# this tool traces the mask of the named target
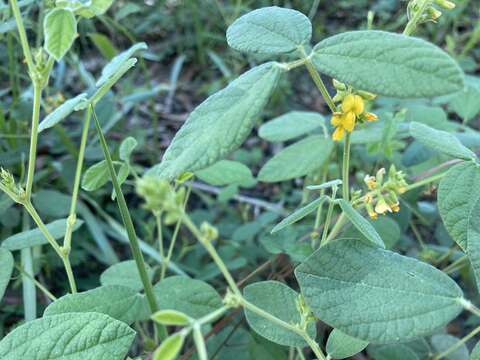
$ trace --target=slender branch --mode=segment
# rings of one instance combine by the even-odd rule
[[[480,326],[479,326],[473,330],[467,335],[447,349],[441,353],[435,356],[433,360],[438,360],[445,357],[457,349],[461,346],[467,341],[473,337],[477,334],[480,333]]]
[[[16,269],[24,276],[30,279],[34,284],[36,286],[52,301],[56,301],[57,299],[46,287],[34,278],[32,274],[31,274],[20,266],[19,265],[15,265]]]
[[[27,63],[29,74],[32,78],[35,70],[35,67],[32,56],[26,33],[21,14],[17,1],[18,0],[10,0],[12,10],[18,30],[22,48],[25,59]]]
[[[309,58],[307,58],[306,62],[305,60],[305,65],[311,77],[321,94],[329,108],[332,113],[336,112],[337,110],[336,106],[327,89],[320,75],[313,64]]]
[[[40,112],[41,99],[42,93],[42,88],[40,84],[34,83],[33,90],[34,95],[33,104],[33,108],[31,124],[30,145],[28,165],[27,179],[26,188],[26,197],[28,201],[30,201],[32,192],[33,180],[35,170],[37,149],[38,131]]]
[[[344,200],[349,201],[349,171],[350,149],[351,145],[350,136],[351,135],[348,131],[346,134],[344,145],[343,159],[342,166],[342,193]]]

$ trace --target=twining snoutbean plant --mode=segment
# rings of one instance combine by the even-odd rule
[[[0,358],[5,360],[90,359],[146,359],[163,360],[195,358],[202,360],[218,358],[218,340],[208,340],[214,327],[242,312],[256,340],[266,346],[251,356],[257,359],[344,359],[366,350],[373,359],[465,359],[469,356],[466,344],[480,332],[479,326],[461,339],[440,332],[457,317],[471,315],[471,323],[479,325],[478,294],[467,295],[448,273],[465,263],[480,286],[480,162],[475,152],[468,148],[468,119],[454,128],[428,121],[405,121],[404,110],[385,111],[380,104],[427,98],[438,104],[458,102],[473,82],[448,53],[428,41],[412,36],[420,24],[437,19],[456,5],[448,0],[413,0],[408,3],[408,21],[402,34],[376,30],[347,31],[311,44],[312,25],[308,17],[292,8],[264,7],[244,14],[229,26],[225,38],[232,49],[263,62],[240,75],[193,110],[168,147],[160,163],[145,171],[131,159],[138,142],[132,137],[126,137],[115,154],[109,149],[97,104],[136,63],[135,55],[148,47],[140,42],[110,59],[93,88],[65,101],[42,119],[41,106],[53,67],[67,54],[77,38],[77,23],[104,14],[114,0],[57,0],[42,19],[44,43],[34,48],[28,36],[18,0],[8,1],[23,52],[33,98],[29,155],[24,173],[15,176],[2,164],[0,186],[7,202],[18,204],[37,226],[2,240],[0,251],[0,296],[4,295],[15,267],[24,282],[24,292],[37,288],[51,300],[40,319],[28,315],[0,341]],[[221,230],[207,221],[199,223],[187,211],[194,178],[215,186],[248,187],[256,182],[247,166],[227,158],[247,140],[261,115],[282,81],[292,81],[302,70],[308,73],[328,108],[329,114],[294,110],[263,124],[258,130],[259,137],[273,143],[296,140],[265,162],[256,179],[268,184],[304,177],[303,201],[296,210],[271,226],[263,244],[274,253],[287,253],[295,265],[293,281],[240,281],[216,246],[223,240]],[[111,198],[118,206],[122,224],[109,218],[130,245],[132,259],[111,265],[100,277],[101,286],[77,292],[77,279],[71,265],[72,242],[80,241],[75,232],[92,213],[79,200],[81,191],[94,192],[112,182]],[[36,161],[38,137],[78,111],[83,115],[68,216],[45,224],[35,205],[35,185],[39,169]],[[438,184],[438,209],[445,230],[456,244],[447,249],[422,246],[422,252],[402,255],[391,249],[401,234],[394,216],[401,217],[409,194]],[[376,173],[352,173],[350,162],[352,151],[363,144],[390,141],[397,133],[417,146],[403,152],[432,152],[447,160],[417,181],[402,169],[390,148],[372,148],[373,153],[386,149]],[[212,275],[224,277],[216,289],[203,280],[192,278],[173,261],[181,231],[198,240],[210,260]],[[71,291],[58,298],[33,276],[32,247],[50,246],[61,262]],[[161,261],[156,270],[147,264],[131,213],[133,206],[140,206],[151,215],[158,233],[158,248],[149,248]],[[99,141],[104,159],[85,169],[85,153],[89,141]],[[129,204],[121,189],[127,180],[134,183],[138,201]],[[301,223],[312,224],[301,241],[295,242]],[[480,359],[480,344],[471,352],[471,359]],[[233,350],[222,359],[244,358]],[[163,237],[166,231],[173,233],[168,244]],[[422,240],[417,228],[411,230]]]

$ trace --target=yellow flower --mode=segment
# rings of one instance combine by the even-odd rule
[[[401,209],[400,208],[398,201],[397,203],[391,204],[390,206],[393,212],[397,212]]]
[[[371,190],[375,189],[377,185],[376,178],[374,176],[366,175],[364,179],[364,181],[367,186],[369,190]]]
[[[364,111],[364,102],[362,98],[358,95],[349,94],[343,99],[342,104],[342,111],[345,113],[352,112],[357,116],[363,113]]]
[[[354,128],[355,124],[355,115],[352,111],[345,113],[336,113],[332,116],[331,120],[331,124],[336,128],[332,136],[334,141],[338,141],[342,139],[344,135],[345,131],[352,132]]]
[[[388,212],[392,212],[392,210],[388,204],[386,203],[385,199],[381,198],[380,198],[377,203],[375,207],[375,212],[377,212],[379,214],[385,214],[388,210]]]
[[[378,120],[378,116],[377,115],[372,113],[366,112],[365,115],[365,119],[370,122],[373,121],[374,121]]]

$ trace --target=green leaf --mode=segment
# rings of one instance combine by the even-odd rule
[[[295,273],[306,303],[320,320],[350,336],[372,343],[387,343],[405,341],[430,333],[449,322],[462,311],[462,291],[455,282],[441,271],[423,262],[366,244],[356,239],[337,239],[318,250],[296,269]]]
[[[480,103],[478,100],[480,97],[480,77],[466,76],[465,79],[465,88],[458,93],[453,95],[448,104],[450,110],[455,112],[466,122],[474,119],[477,114],[480,113]]]
[[[184,341],[184,336],[179,333],[176,333],[163,341],[160,346],[153,354],[153,360],[172,360],[176,359],[183,345]]]
[[[123,71],[125,66],[128,64],[129,60],[133,60],[132,57],[137,51],[144,50],[148,48],[147,44],[143,42],[132,45],[129,49],[122,52],[113,58],[102,70],[101,75],[96,84],[96,88],[100,88],[114,78],[121,72]]]
[[[216,290],[208,284],[202,281],[180,276],[173,276],[164,279],[159,283],[154,286],[154,291],[160,309],[172,309],[184,313],[192,318],[198,319],[216,310],[222,306],[222,301]]]
[[[129,161],[131,154],[136,147],[137,147],[138,143],[136,139],[130,136],[125,139],[122,142],[119,149],[119,158],[124,161]]]
[[[58,299],[52,303],[45,309],[44,316],[49,316],[66,313],[74,313],[95,312],[108,315],[113,318],[121,321],[130,324],[139,319],[142,310],[143,302],[143,296],[130,287],[115,285],[102,286],[88,291],[72,294],[68,294]]]
[[[91,39],[96,47],[102,55],[104,57],[109,60],[110,60],[118,54],[118,50],[117,49],[110,40],[107,36],[101,33],[91,33],[87,35],[91,38]]]
[[[437,130],[423,124],[416,122],[412,122],[410,125],[410,133],[413,137],[424,145],[449,156],[460,159],[467,160],[476,159],[476,154],[466,147],[453,135],[445,131]]]
[[[266,182],[276,182],[288,180],[304,176],[321,167],[328,158],[334,146],[332,140],[326,138],[322,135],[312,135],[289,146],[279,152],[263,166],[258,175],[258,180]]]
[[[325,128],[325,118],[320,114],[315,112],[301,111],[292,111],[271,120],[263,124],[259,129],[259,136],[264,139],[273,142],[279,142],[293,139],[305,134],[308,134],[320,127]]]
[[[69,10],[60,8],[57,8],[50,11],[46,16],[44,20],[45,50],[58,61],[65,55],[72,45],[77,35],[77,23],[73,12]]]
[[[219,186],[234,184],[240,185],[244,184],[248,185],[255,181],[249,168],[240,162],[228,160],[221,160],[207,168],[197,171],[195,174],[198,178],[207,183],[212,185]]]
[[[186,171],[195,171],[207,167],[225,157],[240,146],[249,134],[258,116],[267,102],[276,85],[283,70],[278,63],[270,62],[251,69],[232,82],[225,88],[211,96],[197,107],[190,115],[186,122],[174,137],[163,158],[162,163],[155,166],[146,173],[159,176],[163,178],[172,179]]]
[[[456,337],[450,335],[444,334],[433,335],[430,341],[432,345],[434,350],[438,353],[442,353],[460,341],[460,339]],[[463,344],[442,358],[446,360],[470,360],[468,349],[465,344]]]
[[[298,309],[298,303],[300,296],[298,293],[284,284],[277,281],[262,281],[247,286],[244,290],[244,296],[246,300],[263,310],[290,324],[298,324],[301,320],[301,316]],[[287,346],[297,346],[302,347],[306,346],[305,340],[299,335],[271,322],[247,309],[245,309],[246,318],[251,328],[260,335],[273,342]],[[307,331],[313,339],[316,335],[316,331],[314,323],[310,322],[307,326]]]
[[[326,346],[326,350],[328,355],[333,359],[342,359],[350,357],[362,351],[368,344],[368,342],[354,338],[344,333],[337,329],[333,329],[328,338]]]
[[[100,283],[105,286],[106,285],[119,285],[128,287],[133,289],[137,291],[143,289],[143,284],[140,277],[136,264],[134,260],[127,260],[113,265],[108,268],[101,274],[100,279]],[[145,264],[148,276],[150,281],[152,280],[154,272],[152,268],[146,264]]]
[[[2,242],[2,247],[7,249],[13,251],[40,245],[47,244],[48,242],[47,240],[40,230],[38,229],[29,230],[19,233],[9,237]],[[56,239],[60,239],[65,235],[67,226],[67,219],[60,219],[52,222],[46,225],[47,228],[52,236]],[[77,220],[74,226],[73,230],[76,230],[83,224],[83,220]]]
[[[82,188],[86,191],[94,191],[99,189],[109,182],[110,178],[110,174],[106,160],[101,160],[101,161],[93,165],[86,170],[83,176],[82,181]],[[117,175],[117,181],[121,184],[125,181],[129,174],[129,167],[123,162]]]
[[[103,314],[90,312],[91,313],[71,313],[49,316],[28,322],[18,327],[3,338],[0,344],[0,359],[5,360],[31,359],[40,360],[65,359],[72,360],[101,359],[124,359],[135,337],[135,332],[124,323]]]
[[[385,245],[382,239],[373,226],[351,206],[349,202],[348,202],[343,199],[339,199],[339,204],[342,210],[347,217],[352,223],[360,232],[364,237],[360,237],[361,241],[365,239],[369,242],[373,244],[382,248],[385,248]]]
[[[174,310],[161,310],[154,313],[151,317],[151,319],[158,323],[169,326],[186,326],[190,324],[190,320],[188,316],[181,312]]]
[[[236,20],[233,24],[228,27],[226,36],[229,46],[237,50],[248,53],[279,54],[291,52],[303,45],[307,45],[310,41],[312,33],[312,26],[309,19],[304,15],[297,11],[273,6],[258,9],[250,12]]]
[[[285,218],[272,229],[270,233],[274,233],[281,230],[286,227],[302,219],[306,216],[314,211],[319,207],[326,201],[327,197],[326,196],[322,196],[303,207],[298,209],[291,214]]]
[[[379,346],[369,348],[368,354],[375,360],[423,360],[423,358],[420,358],[412,349],[407,346],[403,344],[391,344],[387,345]]]
[[[78,14],[86,18],[90,18],[104,14],[110,7],[113,3],[114,0],[91,0],[90,4],[81,8],[77,11]]]
[[[74,111],[76,111],[77,105],[87,102],[87,93],[81,93],[75,97],[66,101],[52,112],[48,115],[45,118],[39,125],[38,133],[46,129],[53,127],[61,121],[68,116]]]
[[[330,188],[336,188],[342,184],[342,180],[338,179],[336,179],[317,185],[309,185],[306,187],[307,189],[312,191],[315,190],[320,190]]]
[[[463,88],[463,74],[460,68],[450,56],[438,47],[421,39],[382,31],[354,31],[344,33],[327,38],[315,46],[312,59],[319,71],[357,88],[381,95],[404,98],[432,97],[456,92]]]
[[[446,229],[453,239],[468,256],[475,274],[478,283],[480,286],[480,224],[478,218],[480,207],[480,166],[474,163],[466,162],[453,166],[442,179],[439,186],[438,193],[438,205],[440,214]]]
[[[5,291],[10,280],[14,265],[14,260],[12,255],[9,250],[0,247],[0,265],[1,263],[0,270],[0,300],[3,298]]]

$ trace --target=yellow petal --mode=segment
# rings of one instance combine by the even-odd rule
[[[343,138],[344,132],[343,126],[342,128],[341,126],[336,128],[332,136],[332,139],[335,141],[339,141]]]
[[[331,119],[331,124],[336,127],[339,127],[337,126],[341,125],[341,117],[338,115],[333,115]]]
[[[365,112],[365,119],[370,122],[370,121],[374,121],[378,120],[378,116],[375,114],[367,112],[366,114]]]
[[[388,205],[384,199],[379,199],[375,207],[375,212],[379,213],[380,214],[385,214],[388,210],[388,212],[392,212],[391,208]]]
[[[352,111],[355,101],[354,95],[350,94],[346,96],[345,97],[342,102],[342,108],[343,112],[347,112]]]
[[[364,111],[364,103],[363,98],[358,95],[354,95],[354,104],[352,108],[352,111],[357,115],[359,115],[363,113]]]
[[[355,118],[356,118],[355,114],[351,111],[344,114],[343,113],[342,120],[342,125],[347,131],[352,132],[355,125]]]

